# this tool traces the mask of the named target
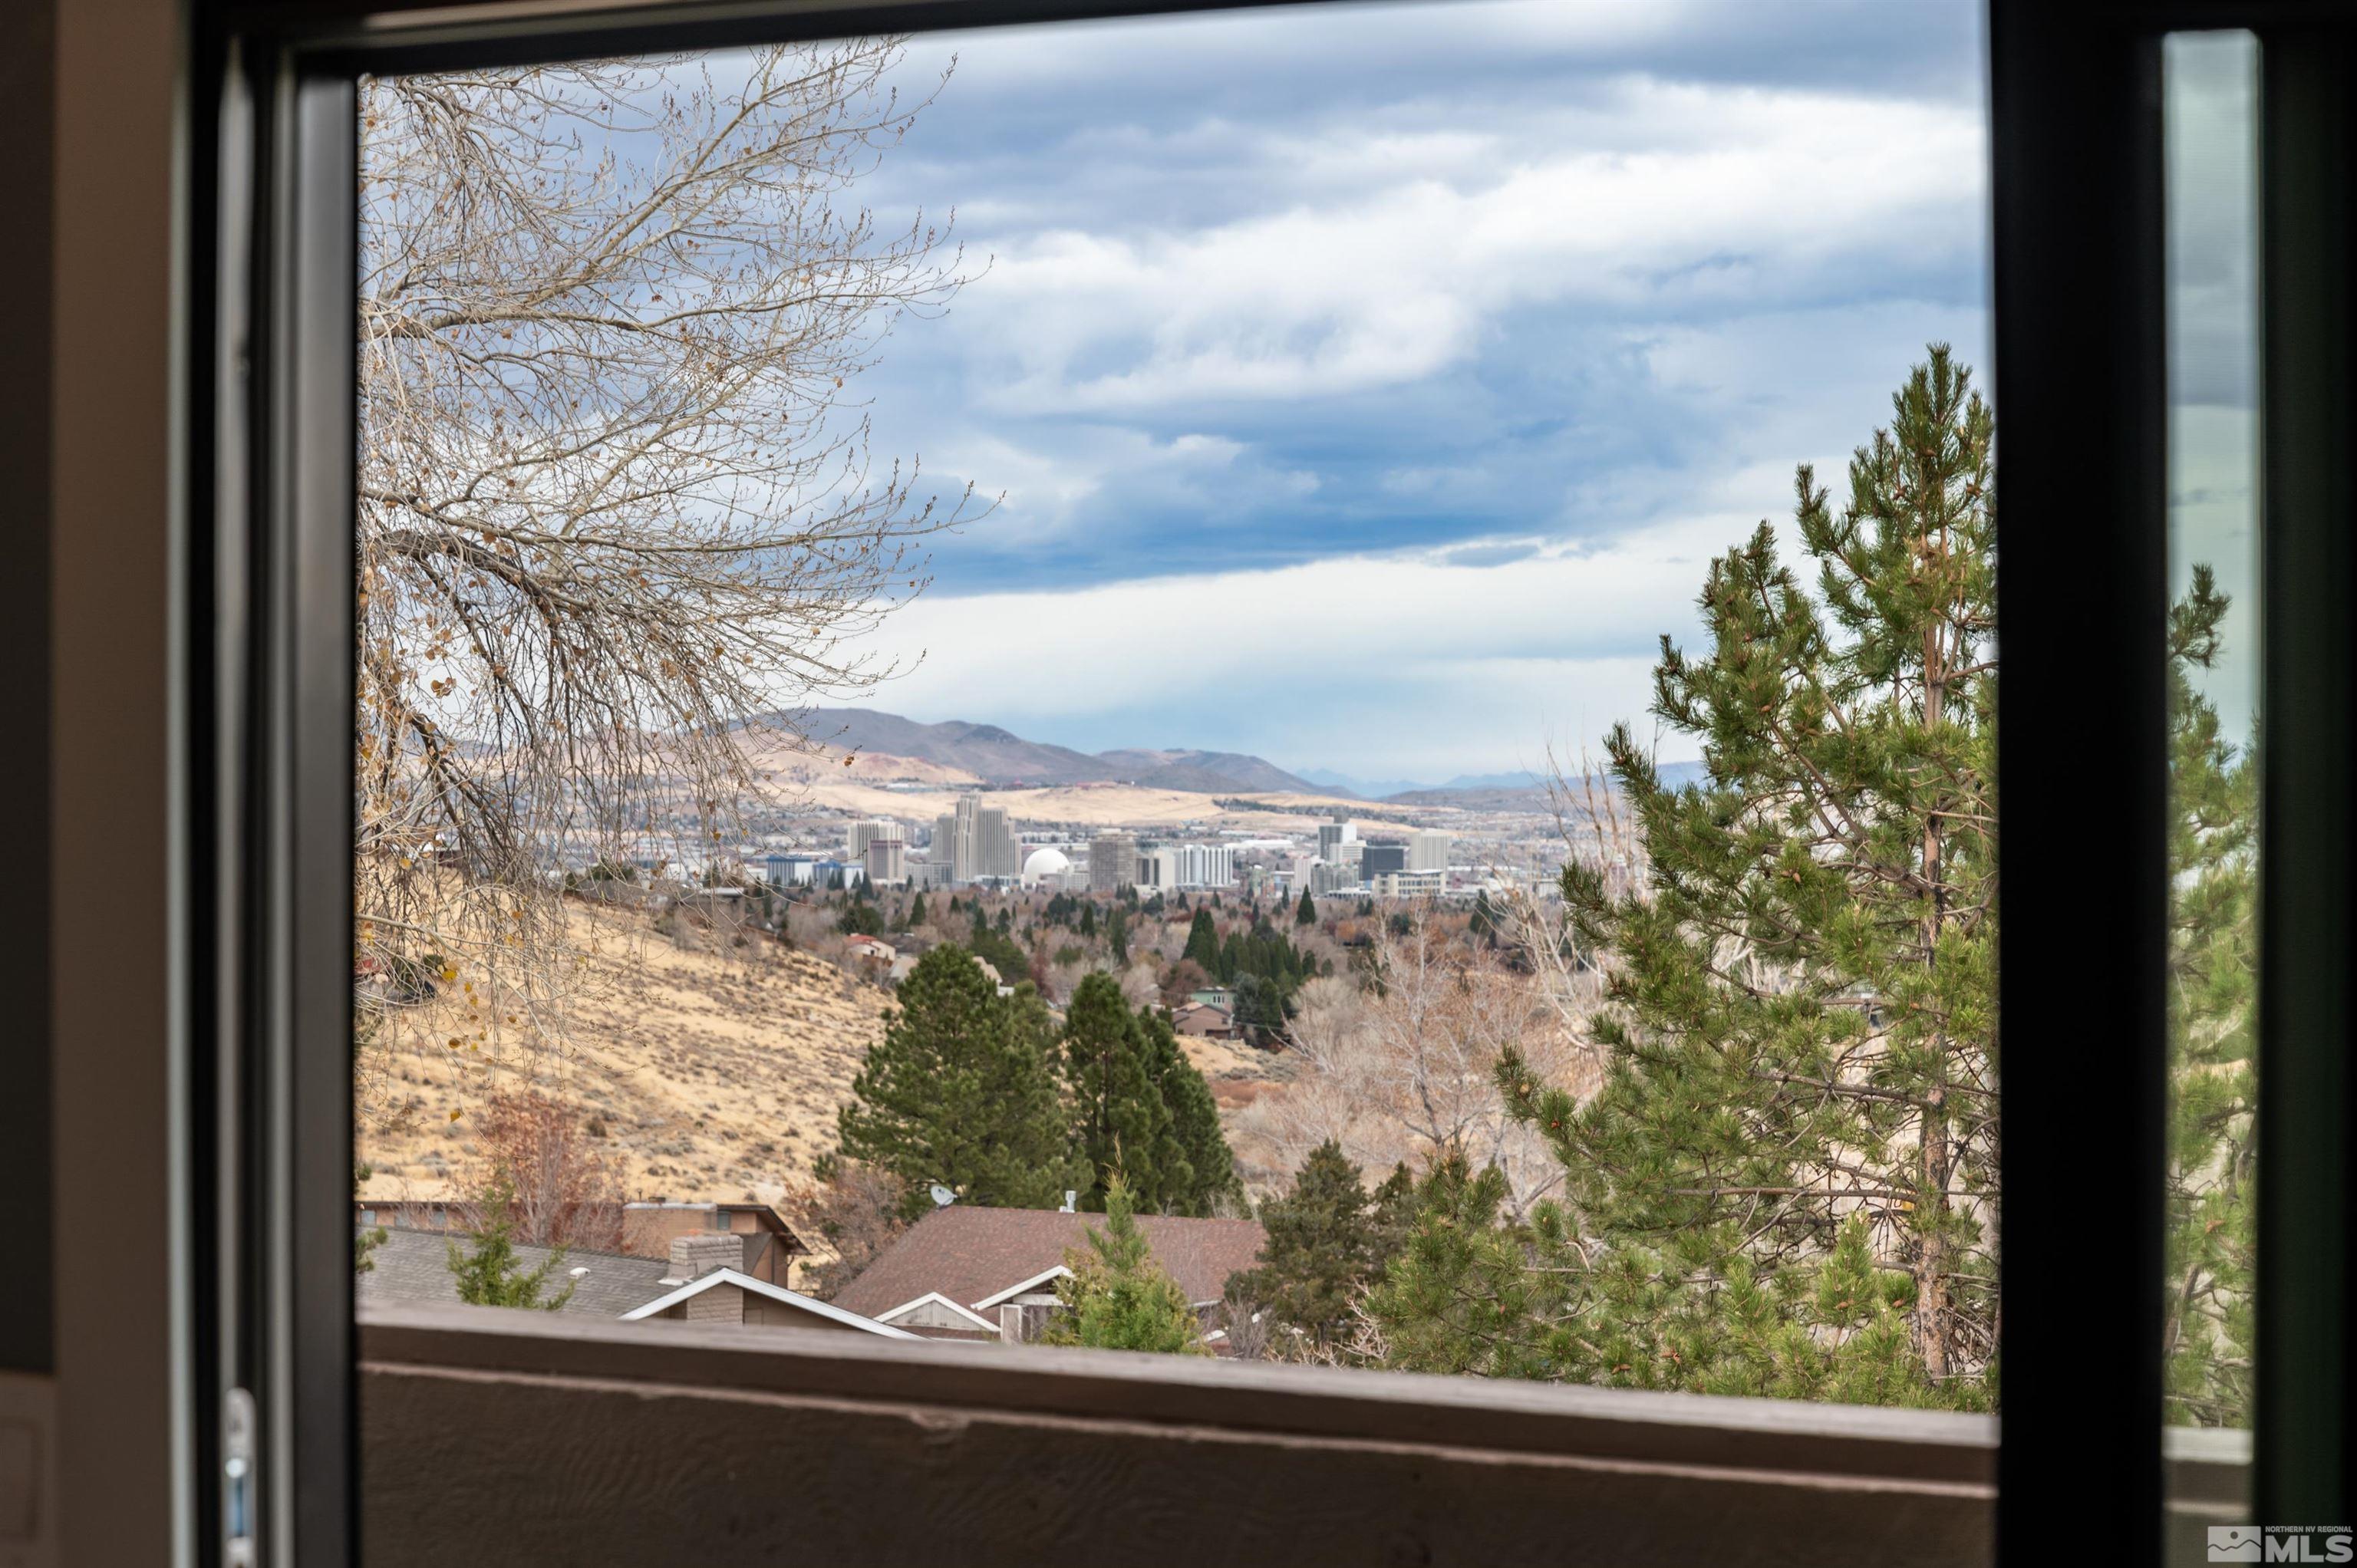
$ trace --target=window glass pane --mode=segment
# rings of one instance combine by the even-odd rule
[[[2212,1462],[2197,1487],[2182,1466],[2171,1473],[2181,1528],[2172,1547],[2182,1561],[2205,1561],[2207,1526],[2240,1523],[2243,1502],[2212,1471],[2246,1461],[2253,1382],[2256,940],[2259,669],[2257,210],[2255,203],[2257,41],[2246,32],[2174,34],[2164,45],[2169,302],[2171,773],[2170,1124],[2164,1356],[2167,1419],[2175,1426],[2206,1431],[2170,1434],[2171,1452]]]
[[[358,1068],[362,1295],[929,1337],[1036,1340],[1695,1391],[1986,1412],[1996,1404],[1995,619],[1979,6],[1646,7],[1493,2],[1160,18],[371,81],[364,85]]]

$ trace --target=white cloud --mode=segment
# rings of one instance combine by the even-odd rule
[[[1441,553],[1345,557],[1265,572],[1207,572],[1071,589],[923,598],[895,614],[870,644],[878,653],[923,662],[869,698],[876,707],[929,720],[961,718],[997,723],[1036,736],[1099,729],[1106,719],[1154,714],[1151,722],[1197,729],[1129,736],[1123,744],[1256,746],[1296,766],[1450,774],[1532,764],[1551,742],[1591,745],[1613,720],[1643,717],[1656,638],[1665,630],[1686,641],[1695,628],[1692,602],[1708,558],[1746,535],[1751,520],[1733,515],[1695,520],[1585,554],[1558,548],[1495,566],[1450,564]]]
[[[1049,542],[1089,518],[1113,481],[1152,485],[1174,499],[1200,495],[1202,479],[1235,468],[1247,448],[1229,437],[1194,432],[1160,442],[1142,431],[1116,426],[1091,426],[1076,431],[1053,453],[1022,446],[1002,435],[968,429],[936,443],[927,456],[928,472],[960,481],[973,480],[985,499],[997,499],[997,510],[980,526],[988,529],[996,548]],[[1290,472],[1267,476],[1268,484],[1286,494],[1303,494],[1315,488],[1315,477]]]
[[[1628,79],[1593,113],[1615,131],[1611,147],[1575,136],[1576,152],[1497,147],[1476,136],[1439,137],[1449,156],[1400,160],[1392,140],[1277,142],[1262,169],[1291,166],[1310,177],[1282,181],[1239,214],[1210,227],[1121,232],[1069,229],[991,241],[993,272],[964,301],[963,328],[985,335],[1012,374],[988,399],[1009,412],[1136,409],[1182,400],[1322,396],[1416,381],[1470,357],[1484,328],[1515,306],[1575,302],[1632,315],[1709,306],[1754,307],[1819,290],[1837,269],[1925,265],[1924,235],[1950,248],[1977,232],[1986,142],[1977,114],[1939,104]]]

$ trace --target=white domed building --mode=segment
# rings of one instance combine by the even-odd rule
[[[1020,875],[1021,885],[1026,888],[1044,887],[1056,890],[1064,886],[1071,868],[1071,862],[1064,853],[1052,847],[1043,847],[1033,852],[1024,862]]]

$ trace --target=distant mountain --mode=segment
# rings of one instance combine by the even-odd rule
[[[1535,775],[1523,771],[1480,774],[1460,774],[1440,782],[1397,779],[1362,779],[1327,769],[1304,769],[1299,776],[1326,789],[1342,790],[1367,800],[1383,800],[1401,795],[1457,790],[1484,790],[1536,789],[1543,781]]]
[[[1097,757],[1123,779],[1147,787],[1227,792],[1235,790],[1316,794],[1323,791],[1308,778],[1286,771],[1252,755],[1198,750],[1166,751],[1134,748],[1103,752]]]
[[[1383,804],[1410,806],[1453,806],[1464,809],[1501,809],[1517,804],[1509,797],[1527,798],[1544,794],[1547,781],[1526,772],[1485,775],[1462,775],[1444,785],[1401,790],[1380,798]],[[1704,764],[1697,760],[1657,764],[1657,774],[1663,784],[1674,789],[1705,780]]]
[[[867,709],[818,709],[802,715],[799,725],[811,740],[834,750],[909,757],[965,771],[987,782],[1004,785],[1054,785],[1102,780],[1108,776],[1102,761],[1072,749],[1026,741],[999,726],[959,721],[928,724]]]
[[[1317,786],[1254,756],[1199,750],[1120,749],[1094,756],[1069,748],[1028,741],[997,725],[958,721],[928,724],[867,709],[819,709],[803,715],[799,725],[812,740],[834,750],[906,757],[966,772],[988,783],[1005,786],[1126,782],[1145,787],[1206,793],[1264,792],[1319,793]]]
[[[924,723],[872,709],[814,709],[800,717],[798,727],[810,740],[833,751],[906,758],[971,775],[983,782],[1004,787],[1110,783],[1210,794],[1273,793],[1354,796],[1371,801],[1469,793],[1490,794],[1524,792],[1543,788],[1542,777],[1525,770],[1458,775],[1437,783],[1401,779],[1362,779],[1324,768],[1288,771],[1254,755],[1197,749],[1117,748],[1094,755],[1023,738],[997,725],[963,721]],[[1700,776],[1700,763],[1662,764],[1664,781],[1682,784]],[[780,714],[752,721],[755,726],[780,722]]]

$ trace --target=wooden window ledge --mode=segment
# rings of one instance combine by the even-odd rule
[[[1105,1562],[1437,1563],[1986,1563],[1991,1560],[1996,1422],[1978,1416],[1024,1347],[881,1340],[825,1331],[661,1322],[626,1325],[497,1309],[380,1307],[361,1316],[363,1540],[368,1559],[415,1567],[512,1560],[587,1564],[673,1563],[725,1552],[730,1563],[1037,1563],[1044,1551]]]

